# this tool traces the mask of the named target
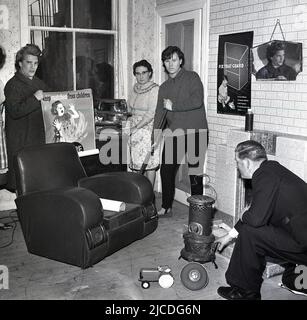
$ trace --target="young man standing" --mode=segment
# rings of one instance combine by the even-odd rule
[[[157,105],[154,122],[154,131],[158,129],[166,112],[166,117],[165,126],[170,134],[165,140],[165,144],[162,155],[161,173],[162,187],[162,209],[158,212],[159,216],[167,216],[172,214],[172,204],[174,199],[175,187],[175,177],[182,159],[177,151],[184,144],[184,149],[181,156],[187,155],[192,195],[203,194],[203,186],[202,177],[205,153],[205,148],[207,145],[207,131],[208,127],[204,104],[204,92],[203,85],[199,76],[196,72],[188,71],[184,68],[185,58],[183,53],[177,46],[168,46],[162,53],[162,60],[165,71],[168,75],[168,79],[160,86]],[[184,133],[180,136],[175,137],[176,131]]]

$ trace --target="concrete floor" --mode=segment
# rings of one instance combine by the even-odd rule
[[[188,222],[188,207],[176,202],[174,206],[174,217],[160,219],[158,229],[146,238],[136,242],[108,257],[93,267],[85,270],[48,259],[32,255],[27,252],[25,244],[19,223],[14,234],[14,241],[10,246],[0,250],[0,264],[9,267],[9,290],[0,289],[0,300],[31,300],[35,299],[80,300],[96,299],[103,300],[223,300],[216,292],[218,287],[226,284],[224,276],[229,260],[218,253],[216,261],[218,268],[217,270],[212,263],[205,264],[209,279],[209,284],[204,288],[198,291],[191,291],[184,287],[180,280],[180,272],[187,263],[184,259],[178,260],[183,244],[182,234],[184,225]],[[138,279],[140,269],[146,267],[155,267],[159,265],[167,265],[171,267],[175,281],[173,286],[168,289],[163,289],[156,283],[152,283],[150,288],[146,290],[142,289]],[[307,299],[306,297],[298,296],[284,289],[279,288],[280,275],[269,279],[265,279],[262,288],[262,300],[286,300]],[[0,230],[0,247],[9,242],[13,230]],[[0,218],[8,214],[6,212],[0,212]],[[9,220],[1,220],[1,222],[9,222]],[[160,203],[159,195],[156,202]]]

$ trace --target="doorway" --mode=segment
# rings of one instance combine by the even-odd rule
[[[207,0],[184,1],[178,0],[173,2],[157,5],[157,30],[158,38],[156,55],[159,59],[156,64],[160,66],[157,73],[158,78],[157,80],[160,85],[168,78],[161,63],[161,53],[168,45],[177,46],[184,52],[185,58],[185,69],[197,72],[202,80],[204,87],[204,101],[206,107],[207,103],[207,73],[208,67],[207,65],[209,37],[208,17],[209,9]],[[179,167],[176,179],[176,188],[175,199],[182,203],[187,204],[186,200],[190,192],[190,182],[187,174],[188,170],[187,165],[185,164]],[[157,186],[158,191],[161,191],[161,185],[160,176],[158,173]]]
[[[199,75],[201,71],[201,53],[202,35],[201,31],[202,15],[201,10],[193,10],[195,11],[186,12],[169,16],[162,17],[161,22],[162,22],[161,29],[161,52],[170,45],[179,47],[185,53],[185,67],[187,70],[196,71]],[[166,80],[167,76],[163,70],[161,70],[161,82]]]

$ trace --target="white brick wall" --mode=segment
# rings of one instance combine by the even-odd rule
[[[307,136],[307,27],[307,0],[211,0],[210,8],[209,49],[209,60],[208,107],[208,118],[210,133],[210,143],[208,155],[208,166],[207,171],[214,183],[216,175],[217,144],[226,144],[226,133],[232,127],[244,127],[244,117],[217,114],[216,96],[217,90],[217,59],[219,35],[239,32],[254,31],[254,46],[269,41],[277,19],[279,19],[286,39],[288,41],[303,42],[303,71],[297,77],[296,82],[256,82],[252,75],[252,98],[251,103],[252,109],[255,114],[254,125],[255,129],[274,131]],[[283,39],[279,29],[276,28],[274,39]]]

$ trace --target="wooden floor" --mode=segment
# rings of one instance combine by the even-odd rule
[[[187,262],[178,258],[183,247],[182,235],[184,226],[188,220],[188,207],[176,202],[174,206],[174,217],[160,219],[158,229],[146,238],[136,242],[108,257],[93,267],[85,270],[72,266],[29,254],[26,249],[19,222],[15,231],[13,244],[0,250],[0,264],[9,267],[9,290],[0,289],[0,300],[14,299],[23,300],[43,299],[74,300],[96,299],[103,300],[221,300],[216,291],[219,286],[226,284],[224,275],[228,264],[228,258],[217,254],[217,270],[212,263],[205,264],[209,279],[209,284],[204,288],[198,291],[191,291],[184,287],[180,280],[180,272]],[[168,265],[172,269],[172,273],[175,279],[174,285],[168,289],[161,288],[157,283],[153,283],[149,289],[142,289],[138,279],[140,269],[146,267],[155,267],[159,265]],[[279,287],[280,275],[269,279],[265,279],[262,288],[262,300],[291,300],[307,298],[295,295]],[[8,230],[0,230],[0,246],[10,242],[12,229]],[[0,218],[5,216],[8,212],[0,212]],[[159,195],[157,201],[159,205],[160,200]],[[0,222],[10,221],[7,219]]]

